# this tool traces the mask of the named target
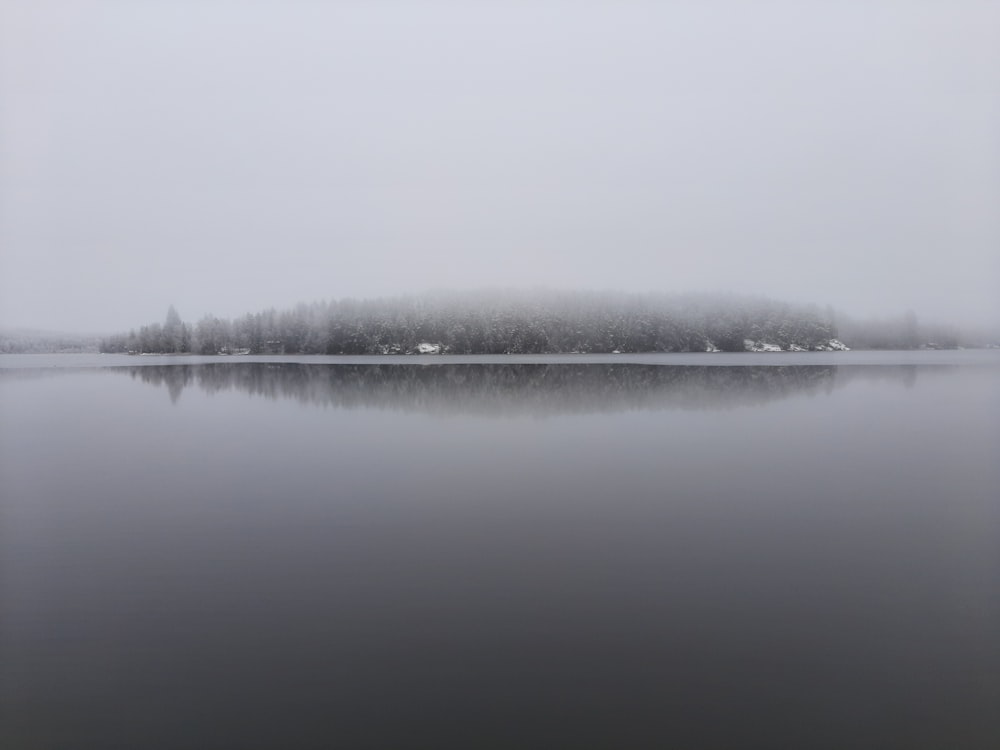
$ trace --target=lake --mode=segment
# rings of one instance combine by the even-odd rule
[[[726,748],[997,748],[1000,740],[1000,351],[599,357],[228,357],[4,356],[0,362],[0,745],[13,750],[99,748]]]

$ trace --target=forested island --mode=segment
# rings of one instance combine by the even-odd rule
[[[816,307],[796,306],[764,298],[581,292],[483,292],[475,293],[440,293],[359,301],[350,299],[299,305],[288,310],[268,310],[229,320],[207,315],[192,326],[184,322],[172,307],[164,321],[102,340],[99,350],[108,352],[215,354],[219,353],[332,354],[360,355],[422,353],[488,354],[608,353],[738,351],[764,347],[800,350],[840,349],[832,311]]]
[[[0,353],[83,352],[131,353],[364,355],[426,353],[473,354],[518,354],[783,351],[854,349],[901,349],[997,346],[1000,334],[992,329],[973,334],[950,326],[920,324],[912,312],[881,319],[857,320],[827,307],[791,304],[761,297],[714,294],[671,295],[586,292],[489,291],[470,293],[443,292],[366,300],[348,299],[301,304],[281,311],[273,308],[232,319],[206,315],[195,323],[185,322],[172,306],[163,320],[108,337],[20,330],[0,330]]]
[[[881,348],[955,347],[961,342],[957,329],[921,327],[912,312],[895,319],[861,322],[839,318],[831,308],[790,304],[762,297],[698,294],[677,295],[586,292],[536,292],[486,291],[475,293],[438,293],[367,300],[348,299],[301,304],[286,310],[269,309],[230,320],[208,315],[191,326],[171,307],[164,321],[101,340],[100,351],[114,353],[282,354],[364,355],[421,353],[494,354],[793,351]]]

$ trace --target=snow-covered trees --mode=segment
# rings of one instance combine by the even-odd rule
[[[190,328],[182,321],[175,308],[171,305],[168,310],[164,324],[156,323],[141,327],[137,333],[134,329],[127,334],[115,335],[102,340],[99,346],[100,352],[165,353],[183,353],[192,351],[192,337]]]
[[[798,307],[762,298],[702,295],[671,295],[580,292],[490,292],[441,293],[362,301],[349,299],[300,305],[285,311],[270,310],[248,314],[231,322],[207,316],[191,331],[171,306],[165,323],[142,327],[137,333],[106,339],[103,351],[170,352],[191,351],[203,354],[224,352],[330,354],[374,354],[415,352],[424,343],[440,345],[442,351],[458,354],[660,352],[705,351],[714,347],[727,351],[742,351],[744,338],[809,349],[838,335],[829,319],[814,308]]]
[[[163,351],[173,353],[190,351],[190,340],[188,330],[172,304],[168,310],[165,323],[162,329],[162,341]]]

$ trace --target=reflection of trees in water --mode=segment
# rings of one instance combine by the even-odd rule
[[[432,413],[539,415],[662,409],[723,409],[760,404],[800,394],[816,395],[857,377],[894,379],[912,384],[916,371],[911,367],[761,366],[674,366],[627,364],[540,364],[362,365],[223,363],[217,364],[128,367],[132,377],[154,385],[165,385],[175,403],[185,388],[194,385],[207,394],[236,390],[270,399],[289,398],[305,403],[338,408],[373,408]]]

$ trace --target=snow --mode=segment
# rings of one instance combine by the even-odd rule
[[[769,343],[761,341],[755,342],[747,338],[744,342],[744,346],[747,351],[758,352],[781,352],[782,350],[779,345]]]
[[[441,354],[441,344],[433,344],[424,342],[417,345],[417,353],[422,354]]]
[[[850,348],[837,339],[831,339],[821,343],[816,344],[809,348],[796,344],[788,344],[786,349],[783,350],[780,345],[762,341],[756,341],[749,339],[744,339],[744,347],[746,351],[757,352],[780,352],[785,351],[794,352],[805,352],[811,350],[824,352],[845,351],[850,351]]]
[[[822,344],[818,344],[812,348],[816,351],[826,352],[841,351],[850,351],[851,349],[838,339],[831,339]]]

